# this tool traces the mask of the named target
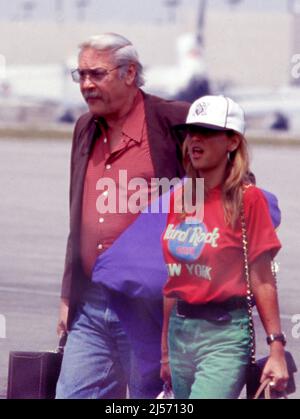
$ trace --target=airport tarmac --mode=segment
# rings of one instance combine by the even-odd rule
[[[0,398],[6,398],[8,355],[10,350],[50,350],[55,349],[57,342],[55,331],[58,311],[60,282],[63,270],[65,246],[68,229],[68,187],[70,142],[66,140],[17,140],[11,139],[0,139],[0,229],[1,233],[0,248]],[[300,217],[299,213],[300,189],[298,184],[300,177],[300,147],[290,147],[259,146],[255,145],[252,152],[253,162],[252,167],[259,185],[273,192],[279,197],[283,218],[279,233],[283,248],[278,259],[280,263],[280,272],[278,280],[283,327],[288,337],[288,348],[292,353],[300,367],[300,286],[298,273]],[[257,339],[258,355],[268,354],[263,332],[257,321]],[[297,391],[291,398],[300,398],[300,377],[296,375]]]

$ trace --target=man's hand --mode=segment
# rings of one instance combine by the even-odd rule
[[[57,327],[57,334],[59,337],[63,335],[65,333],[67,333],[67,325],[69,310],[69,300],[67,299],[62,298],[61,301],[60,306],[59,319]]]
[[[170,366],[168,361],[163,361],[161,364],[160,377],[165,384],[171,389],[172,387],[171,373]]]

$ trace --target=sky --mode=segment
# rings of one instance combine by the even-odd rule
[[[173,17],[169,10],[166,6],[166,2],[173,0],[64,0],[9,0],[0,0],[0,20],[6,20],[19,21],[24,19],[43,20],[54,21],[58,18],[67,22],[79,19],[79,13],[77,5],[80,3],[87,3],[87,7],[83,9],[86,21],[118,21],[131,22],[142,21],[163,22]],[[237,9],[248,11],[286,11],[288,0],[206,0],[208,8],[227,9],[231,7]],[[197,10],[201,0],[178,0],[177,14],[178,16],[185,10],[191,8]],[[24,6],[34,4],[35,8],[26,12]],[[239,2],[234,6],[229,3],[235,1]]]

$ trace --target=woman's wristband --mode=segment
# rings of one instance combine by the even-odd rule
[[[169,360],[160,360],[160,363],[161,365],[165,364],[169,364]]]

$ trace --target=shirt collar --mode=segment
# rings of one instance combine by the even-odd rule
[[[144,99],[141,90],[138,90],[136,97],[135,97],[132,109],[128,113],[127,117],[122,129],[122,133],[127,144],[130,140],[134,140],[137,143],[141,143],[143,136],[144,129],[145,123],[145,114]],[[101,118],[95,118],[94,121],[104,135],[107,129],[107,124],[104,118],[100,117]]]
[[[133,106],[127,117],[122,129],[122,134],[129,139],[133,140],[137,143],[141,143],[142,139],[145,122],[145,114],[144,101],[143,96],[140,90],[139,90],[135,98]]]

